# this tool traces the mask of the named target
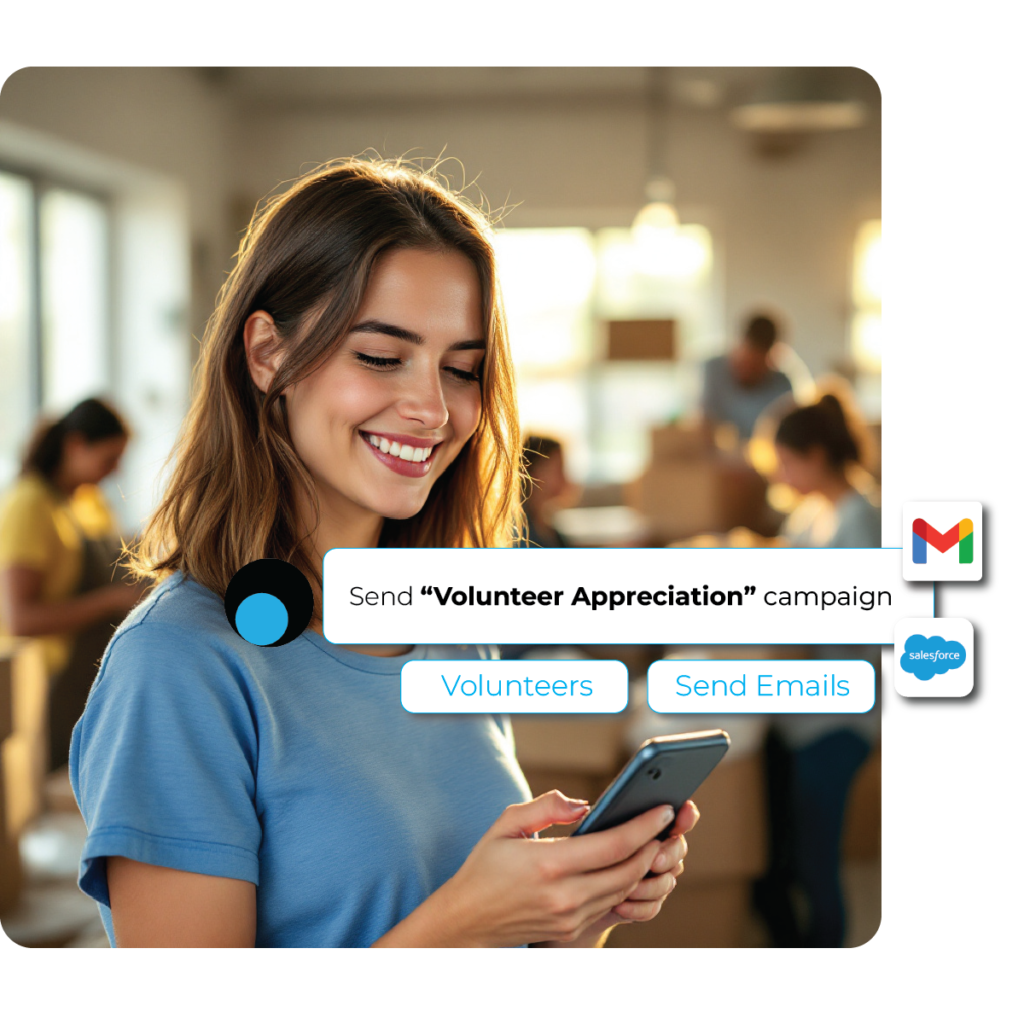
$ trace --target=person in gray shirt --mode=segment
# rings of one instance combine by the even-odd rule
[[[751,437],[756,420],[770,403],[793,391],[789,377],[770,366],[769,355],[779,333],[775,320],[760,314],[749,318],[740,342],[726,355],[713,358],[705,364],[702,412],[709,437],[720,423],[729,423],[736,427],[741,441]]]

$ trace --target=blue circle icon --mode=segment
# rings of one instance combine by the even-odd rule
[[[283,636],[288,627],[288,611],[280,599],[268,593],[255,593],[246,598],[239,604],[235,618],[237,632],[249,643],[260,646],[268,646],[273,644]]]

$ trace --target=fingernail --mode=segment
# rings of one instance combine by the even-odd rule
[[[579,816],[589,811],[589,805],[585,802],[580,806],[576,807],[572,809],[573,813]]]
[[[662,816],[662,820],[665,825],[671,824],[675,817],[675,813],[672,807],[669,806],[664,809]]]
[[[566,797],[565,799],[569,802],[572,803],[585,805],[589,805],[589,801],[585,799],[575,798],[570,798]]]

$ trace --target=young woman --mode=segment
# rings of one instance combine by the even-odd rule
[[[114,577],[122,542],[112,513],[97,485],[116,470],[128,441],[128,430],[122,419],[107,403],[92,397],[81,402],[58,420],[41,422],[29,444],[18,479],[0,500],[0,636],[41,637],[50,679],[49,706],[50,768],[67,764],[72,728],[81,714],[100,659],[116,625],[141,596],[140,589]]]
[[[847,799],[854,777],[879,736],[878,706],[866,715],[784,715],[776,717],[768,744],[769,816],[773,827],[769,871],[755,888],[755,900],[771,929],[776,946],[841,946],[845,935],[845,909],[840,877],[841,841]],[[793,410],[779,422],[775,442],[781,478],[801,494],[815,497],[814,514],[802,519],[798,508],[783,531],[797,546],[864,548],[881,546],[880,510],[851,485],[847,472],[860,459],[861,446],[838,398],[827,393],[817,403]],[[815,648],[817,658],[871,660],[880,668],[877,648],[832,645]],[[802,909],[793,904],[793,882],[802,890],[805,900]]]
[[[579,820],[586,806],[554,791],[531,801],[503,718],[492,716],[414,716],[399,703],[399,668],[410,658],[454,656],[438,647],[335,647],[320,632],[321,558],[330,548],[356,546],[480,546],[509,544],[518,480],[519,444],[511,367],[488,227],[479,214],[428,176],[395,166],[350,160],[305,177],[267,207],[250,229],[207,331],[198,392],[179,443],[175,473],[139,549],[138,568],[161,582],[113,639],[72,743],[72,782],[90,830],[82,865],[81,887],[97,900],[111,940],[119,945],[295,946],[600,944],[611,926],[656,915],[682,868],[686,832],[698,817],[692,803],[681,809],[668,840],[654,840],[673,812],[663,806],[605,833],[559,841],[530,838],[548,825]],[[238,637],[226,621],[222,595],[237,569],[264,556],[286,559],[306,572],[317,600],[312,628],[282,647],[255,647]]]

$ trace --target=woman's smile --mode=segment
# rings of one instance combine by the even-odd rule
[[[407,435],[359,430],[360,435],[378,461],[392,471],[401,475],[417,478],[427,476],[434,464],[434,457],[443,441],[420,438]]]

